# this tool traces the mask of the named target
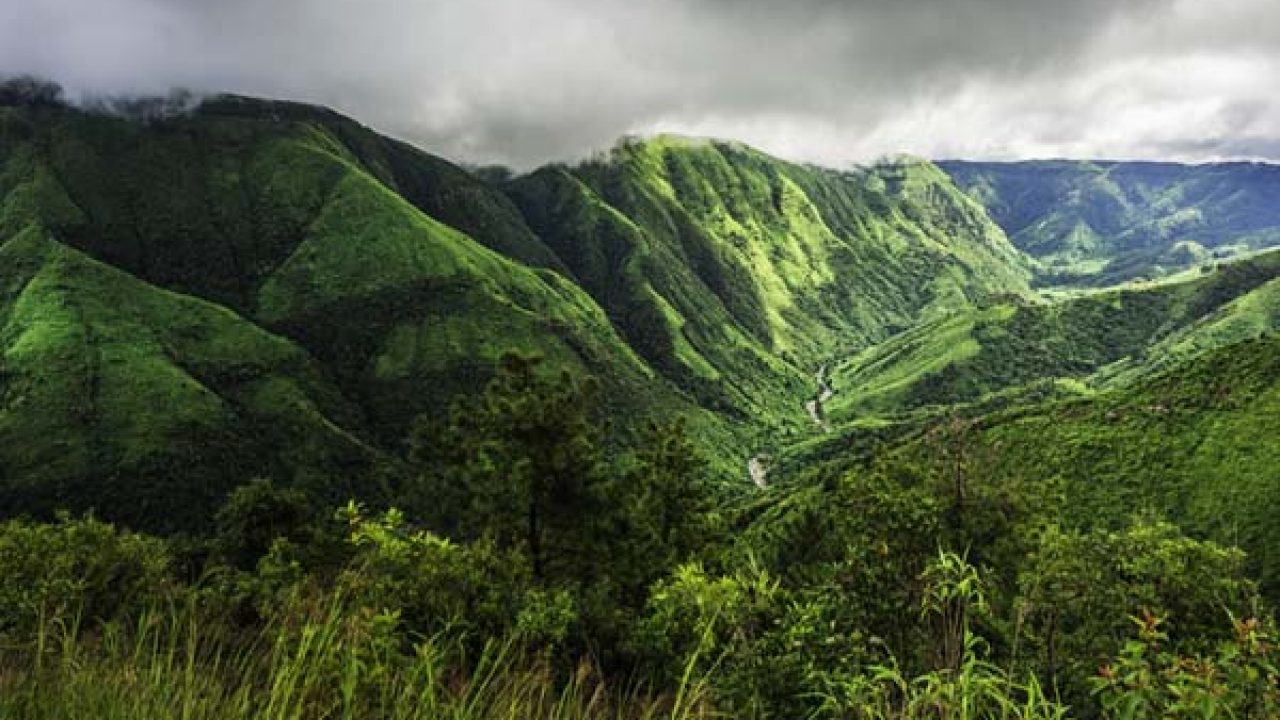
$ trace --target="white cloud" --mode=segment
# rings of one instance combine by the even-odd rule
[[[528,164],[582,155],[627,132],[668,130],[741,139],[786,156],[832,164],[856,162],[899,151],[937,157],[1097,156],[1199,159],[1258,155],[1280,160],[1280,108],[1272,98],[1280,64],[1280,7],[1271,0],[897,0],[887,3],[834,0],[646,0],[112,0],[43,0],[0,4],[0,73],[34,72],[60,80],[73,91],[163,92],[173,86],[261,94],[324,103],[437,152],[461,159]]]

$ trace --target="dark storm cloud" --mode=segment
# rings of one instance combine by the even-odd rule
[[[669,130],[734,137],[795,157],[839,164],[899,151],[938,156],[1016,157],[1030,155],[1150,156],[1162,152],[1195,159],[1262,151],[1273,158],[1280,112],[1271,97],[1280,58],[1280,15],[1273,0],[885,0],[881,2],[824,0],[188,0],[14,0],[0,5],[0,73],[31,72],[56,78],[75,92],[163,92],[173,86],[273,95],[330,104],[378,127],[453,157],[520,164],[577,156],[624,133]]]

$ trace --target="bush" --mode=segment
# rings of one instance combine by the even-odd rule
[[[453,542],[427,531],[410,528],[401,512],[393,509],[373,518],[366,517],[360,507],[351,503],[343,512],[351,526],[350,540],[357,554],[339,582],[354,601],[371,607],[396,609],[407,629],[424,636],[447,630],[477,640],[506,635],[516,624],[523,609],[529,626],[545,629],[552,638],[563,635],[563,628],[547,619],[562,615],[563,603],[553,597],[528,595],[531,577],[527,563],[516,553],[500,551],[491,541],[480,540],[467,544]],[[527,600],[533,607],[524,607]]]
[[[170,555],[166,542],[128,532],[91,518],[77,519],[62,516],[57,524],[38,524],[15,519],[0,524],[0,633],[20,640],[34,636],[50,618],[60,618],[82,624],[110,620],[124,613],[131,614],[150,601],[160,598],[171,588]]]

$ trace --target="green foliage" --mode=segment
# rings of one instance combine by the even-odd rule
[[[1047,684],[1077,707],[1087,705],[1088,682],[1104,658],[1123,644],[1131,628],[1129,618],[1141,612],[1154,613],[1168,619],[1174,633],[1163,638],[1182,652],[1202,652],[1223,638],[1222,618],[1225,611],[1243,617],[1255,612],[1260,602],[1253,584],[1245,578],[1242,552],[1184,537],[1168,524],[1138,523],[1123,531],[1063,532],[1053,527],[1047,530],[1020,575],[1016,607],[1021,657],[1044,671]]]
[[[644,535],[644,539],[637,539],[637,553],[650,569],[664,569],[675,566],[697,550],[713,535],[715,519],[712,515],[714,509],[702,451],[689,433],[683,417],[668,425],[649,424],[639,442],[634,464],[624,478],[622,491],[628,496],[626,512],[634,528]],[[649,575],[643,578],[646,585],[657,577]]]
[[[297,546],[322,545],[319,517],[311,498],[297,489],[279,488],[267,479],[255,479],[233,491],[215,516],[219,549],[233,566],[245,570],[253,569],[261,559],[267,555],[280,540]]]
[[[816,710],[816,698],[833,676],[852,671],[867,654],[861,633],[846,634],[830,598],[807,597],[784,590],[780,582],[757,564],[750,564],[729,575],[711,575],[700,564],[683,565],[653,588],[646,611],[632,641],[643,663],[666,683],[687,683],[690,677],[709,677],[708,690],[716,705],[734,717],[795,717],[808,715]]]
[[[979,572],[959,555],[942,551],[922,575],[925,585],[920,612],[935,623],[941,644],[935,657],[936,669],[912,678],[904,674],[895,663],[872,666],[868,671],[832,684],[823,697],[823,713],[835,717],[960,719],[983,718],[1056,719],[1066,717],[1067,708],[1047,697],[1033,674],[1026,682],[1017,682],[1010,673],[982,657],[986,643],[970,630],[970,612],[986,612],[986,601]]]
[[[403,515],[394,509],[374,518],[366,518],[361,508],[352,503],[342,512],[351,529],[349,541],[358,551],[340,580],[344,594],[367,606],[395,608],[398,620],[416,632],[428,637],[446,630],[480,644],[484,639],[502,636],[520,623],[526,631],[538,630],[553,639],[563,639],[563,622],[551,623],[545,596],[531,596],[532,606],[523,607],[530,580],[528,567],[519,555],[501,550],[488,539],[461,545],[427,532],[409,528]]]
[[[440,437],[419,439],[417,455],[426,465],[421,489],[423,506],[434,505],[435,517],[462,538],[493,537],[502,547],[518,548],[528,556],[536,579],[569,577],[569,568],[584,570],[597,556],[592,523],[606,507],[602,432],[596,417],[597,384],[592,380],[577,381],[566,372],[551,380],[538,375],[539,359],[509,353],[500,359],[497,373],[478,402],[457,401],[448,427]]]
[[[0,690],[0,716],[47,720],[58,718],[104,718],[108,720],[159,720],[178,717],[194,720],[303,720],[356,720],[373,717],[397,720],[496,720],[515,717],[551,720],[583,720],[600,717],[640,720],[706,718],[705,692],[694,682],[675,696],[657,695],[639,687],[609,686],[590,663],[561,680],[535,655],[526,654],[515,640],[493,640],[471,660],[460,655],[451,635],[405,638],[397,613],[352,604],[342,597],[300,598],[279,606],[270,621],[238,640],[190,604],[142,611],[126,621],[108,626],[97,641],[89,642],[51,625],[52,644],[41,665],[14,664],[12,649],[0,648],[5,681]]]
[[[0,524],[0,644],[28,642],[38,637],[56,621],[74,625],[112,616],[164,597],[169,586],[170,554],[164,542],[122,530],[92,518],[78,519],[62,517],[57,524],[39,524],[13,519]]]
[[[1274,628],[1265,627],[1254,617],[1233,621],[1234,638],[1220,642],[1216,652],[1206,655],[1187,656],[1170,650],[1162,616],[1145,610],[1141,616],[1131,618],[1137,630],[1137,637],[1128,641],[1114,662],[1102,666],[1094,680],[1095,692],[1100,696],[1104,717],[1125,720],[1144,718],[1270,718],[1280,712],[1280,694],[1277,690],[1280,673],[1275,663]]]
[[[581,612],[591,607],[589,587],[538,582],[522,555],[485,539],[459,544],[412,526],[398,510],[372,515],[353,503],[340,513],[350,533],[339,573],[312,570],[289,560],[292,543],[278,539],[254,571],[184,589],[169,578],[167,563],[157,561],[145,575],[97,571],[167,556],[164,541],[119,534],[93,521],[54,527],[11,521],[4,532],[6,575],[28,585],[37,558],[73,573],[106,581],[59,584],[21,633],[11,628],[0,650],[0,709],[32,716],[154,717],[180,707],[184,717],[626,717],[623,707],[643,717],[1047,718],[1086,717],[1147,707],[1149,716],[1194,710],[1188,717],[1266,717],[1276,705],[1269,633],[1258,620],[1243,620],[1225,633],[1216,619],[1225,607],[1241,609],[1237,617],[1261,617],[1251,585],[1241,574],[1242,553],[1185,538],[1168,525],[1139,525],[1121,534],[1044,532],[1039,550],[1023,564],[1016,586],[935,543],[940,534],[908,511],[947,486],[919,480],[903,468],[827,487],[832,502],[801,501],[855,525],[836,538],[801,533],[799,506],[778,513],[748,509],[752,535],[808,544],[778,573],[750,554],[728,553],[723,569],[696,562],[680,565],[646,591],[643,613],[625,636],[627,686],[609,664],[572,663],[571,648],[620,640]],[[1126,644],[1125,615],[1133,606],[1170,614],[1176,634],[1161,633],[1156,644]],[[284,494],[259,481],[238,493],[232,508],[270,508]],[[1101,666],[1096,707],[1044,653],[1061,655],[1062,668],[1080,668],[1082,685]],[[225,611],[245,587],[259,600],[259,614],[244,618]],[[878,614],[899,636],[893,641],[874,632]],[[92,561],[73,570],[67,559],[89,554]],[[932,523],[946,522],[940,498]]]
[[[895,666],[877,666],[864,675],[856,676],[849,681],[832,687],[824,696],[823,715],[833,717],[854,717],[875,720],[967,720],[971,719],[1030,720],[1056,720],[1069,717],[1069,709],[1049,698],[1033,675],[1024,682],[1011,678],[1004,669],[980,657],[981,640],[968,634],[958,668],[953,671],[936,671],[912,677],[905,675]]]

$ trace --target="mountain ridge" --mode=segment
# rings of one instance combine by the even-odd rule
[[[323,107],[223,95],[179,113],[131,119],[48,104],[0,106],[0,246],[25,257],[84,257],[58,266],[71,295],[37,296],[50,314],[66,304],[107,307],[49,353],[92,356],[95,328],[128,327],[138,346],[159,345],[160,356],[122,357],[127,372],[182,374],[191,363],[161,331],[180,308],[208,306],[226,336],[262,334],[263,347],[291,348],[312,380],[300,382],[289,365],[253,364],[248,380],[272,387],[244,417],[287,417],[286,407],[319,407],[309,445],[287,435],[261,435],[260,462],[243,465],[197,456],[213,495],[263,473],[289,484],[324,485],[328,476],[344,475],[330,491],[359,495],[403,471],[405,435],[420,416],[443,420],[453,398],[479,392],[507,348],[544,355],[547,370],[600,376],[618,444],[643,423],[686,414],[705,437],[720,478],[747,488],[747,461],[823,433],[827,410],[842,421],[856,405],[840,363],[908,333],[999,307],[1034,308],[1033,280],[1044,277],[1045,261],[1014,246],[979,193],[954,180],[955,169],[910,157],[846,171],[788,162],[733,141],[682,137],[624,138],[610,150],[577,164],[554,164],[517,176],[494,171],[471,172]],[[1271,295],[1265,293],[1222,309],[1222,316],[1167,339],[1171,353],[1194,354],[1270,325]],[[109,423],[83,437],[142,463],[104,462],[104,478],[152,463],[157,470],[139,483],[180,504],[180,487],[156,490],[179,463],[149,442]],[[14,378],[43,378],[16,332],[5,348],[0,428],[36,424]],[[62,440],[46,432],[0,450],[0,485],[39,485],[23,444],[37,457]],[[156,427],[187,410],[209,420],[195,434],[234,438],[235,416],[201,413],[199,392],[172,405],[132,409]],[[104,491],[84,476],[78,493],[56,493],[29,506],[42,513],[65,501],[78,508],[98,506]],[[115,411],[100,387],[89,382],[61,389],[71,403]],[[1108,370],[1117,385],[1159,369],[1140,362]],[[806,409],[829,365],[835,395]],[[0,280],[16,288],[27,281],[15,263]],[[946,390],[942,399],[971,401],[996,387],[971,396]],[[16,289],[0,310],[8,318],[22,292]],[[1168,320],[1153,309],[1151,324]]]
[[[363,466],[341,469],[318,461],[332,451],[321,432],[309,446],[265,436],[261,464],[245,466],[199,455],[187,459],[209,474],[202,484],[215,494],[264,472],[288,484],[323,483],[327,474],[347,475],[334,493],[383,484],[402,459],[404,437],[416,416],[445,417],[452,397],[478,392],[507,348],[544,355],[547,369],[601,377],[608,416],[626,419],[618,440],[648,419],[687,414],[709,439],[721,473],[740,483],[747,458],[777,442],[814,432],[803,402],[812,391],[814,369],[843,343],[869,343],[919,319],[993,294],[1026,292],[1028,272],[996,227],[936,169],[924,165],[856,176],[792,165],[737,144],[621,146],[611,162],[557,167],[503,181],[487,180],[326,109],[225,95],[171,116],[129,119],[53,105],[0,107],[0,245],[8,248],[21,232],[93,260],[73,265],[70,285],[88,293],[97,267],[111,267],[116,307],[139,307],[141,327],[159,326],[189,298],[227,310],[234,332],[262,332],[305,353],[327,390],[351,409],[334,427],[373,452]],[[109,423],[88,436],[160,468],[143,485],[162,503],[181,504],[181,487],[164,488],[163,476],[182,464]],[[102,506],[106,486],[82,477],[75,491],[25,506],[45,514],[60,501],[75,509]],[[73,402],[115,411],[98,386],[64,387]],[[35,478],[13,448],[0,452],[0,478]],[[11,346],[5,362],[10,377],[39,373]],[[11,393],[0,415],[16,428],[31,421]],[[184,409],[186,400],[169,407],[136,407],[145,423]],[[224,435],[239,420],[219,415],[205,430]],[[59,352],[85,355],[93,350],[85,335]],[[124,362],[124,373],[151,373],[138,357]],[[103,478],[132,467],[104,461]],[[120,324],[105,314],[87,326]]]

